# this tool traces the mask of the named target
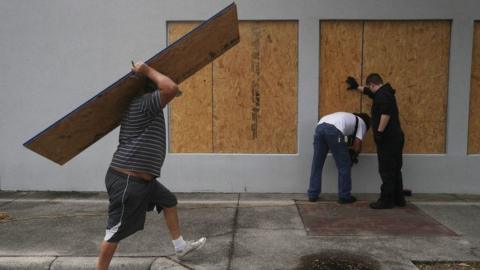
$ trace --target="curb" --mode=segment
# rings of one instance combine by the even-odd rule
[[[0,257],[0,269],[11,270],[30,269],[45,270],[49,270],[51,265],[53,261],[55,261],[56,257]]]
[[[97,257],[15,257],[0,257],[0,269],[5,270],[80,270],[95,269]],[[187,270],[192,268],[187,268],[167,257],[114,257],[109,268],[109,269],[114,270]]]

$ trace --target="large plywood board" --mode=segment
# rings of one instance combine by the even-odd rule
[[[213,87],[214,91],[213,106],[214,115],[213,131],[214,151],[222,153],[297,153],[297,58],[298,23],[294,21],[249,21],[240,23],[240,33],[242,40],[239,45],[214,62],[213,72],[214,82]]]
[[[363,74],[367,75],[372,72],[378,73],[397,90],[396,96],[399,107],[401,123],[406,137],[404,153],[445,153],[446,118],[450,37],[451,25],[449,21],[366,21],[364,32],[364,47]],[[367,141],[367,150],[374,152],[373,143]],[[370,107],[371,102],[365,99],[364,108]]]
[[[321,21],[320,26],[320,44],[319,109],[318,107],[319,118],[327,114],[340,111],[351,112],[359,112],[361,109],[361,96],[355,91],[347,91],[345,81],[348,76],[354,76],[360,84],[361,77],[362,47],[362,43],[363,21]]]
[[[469,123],[468,146],[468,154],[480,154],[480,22],[475,22],[473,56],[472,60],[471,83],[470,103],[469,110]]]
[[[259,68],[260,70],[258,94],[253,95],[258,113],[257,127],[255,127],[255,119],[252,114],[252,135],[257,135],[257,152],[262,153],[288,153],[292,154],[297,152],[297,114],[298,94],[297,90],[298,50],[298,23],[295,21],[277,21],[275,22],[268,22],[260,26],[259,53]],[[252,89],[255,93],[255,86],[252,82]]]
[[[213,152],[212,131],[213,124],[212,107],[212,86],[213,82],[212,73],[212,64],[210,63],[195,74],[181,83],[179,86],[183,93],[182,97],[172,101],[169,106],[170,117],[169,128],[170,134],[169,138],[170,146],[170,152],[177,153],[206,153]],[[196,27],[199,23],[195,22],[170,22],[168,25],[168,42],[172,43],[182,36]]]
[[[252,59],[253,49],[253,32],[255,22],[240,22],[240,30],[241,42],[234,48],[225,54],[214,63],[214,100],[213,107],[214,115],[213,130],[214,152],[240,152],[256,152],[255,147],[255,139],[252,133],[252,121],[254,105],[252,83],[255,79],[254,65]],[[258,49],[258,36],[257,38],[257,51]]]
[[[59,164],[63,164],[118,126],[123,112],[127,107],[131,99],[142,91],[144,81],[133,76],[129,73],[94,97],[24,144],[28,148]],[[238,23],[237,13],[235,4],[232,4],[156,55],[147,61],[150,66],[172,78],[175,82],[180,83],[235,45],[239,42]]]
[[[364,81],[365,75],[363,72],[364,36],[364,21],[321,21],[320,28],[320,61],[319,106],[318,110],[319,118],[327,114],[339,111],[352,112],[365,112],[370,114],[370,106],[366,106],[363,100],[368,98],[355,91],[347,91],[345,81],[347,76],[354,76],[360,85]],[[364,152],[375,152],[375,146],[372,139],[371,129],[364,137],[362,147]]]

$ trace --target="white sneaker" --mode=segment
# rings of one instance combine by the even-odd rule
[[[201,248],[205,245],[206,241],[206,239],[207,238],[203,237],[196,241],[186,241],[186,245],[183,250],[177,251],[175,251],[176,257],[179,259],[183,258],[185,256],[191,252],[197,250]]]

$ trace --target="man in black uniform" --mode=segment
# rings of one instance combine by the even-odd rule
[[[402,166],[402,155],[404,143],[404,134],[400,125],[399,112],[395,96],[395,91],[389,83],[384,84],[380,75],[375,72],[367,76],[366,82],[366,86],[359,86],[356,80],[352,77],[347,77],[348,90],[357,90],[371,98],[373,102],[371,110],[371,120],[375,143],[376,143],[379,168],[379,171],[382,181],[380,198],[375,202],[370,203],[370,207],[374,209],[389,209],[395,206],[404,207],[406,203],[403,191],[403,183],[401,170]]]

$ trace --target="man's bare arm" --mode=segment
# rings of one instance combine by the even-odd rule
[[[172,80],[170,78],[150,67],[146,64],[142,62],[132,63],[133,67],[132,66],[132,71],[137,74],[140,74],[148,78],[153,81],[158,88],[160,92],[160,104],[163,109],[179,92],[179,89],[177,84]]]
[[[354,142],[353,140],[353,144],[351,148],[357,153],[360,153],[361,152],[362,144],[362,140],[359,140],[361,139],[355,137]]]

